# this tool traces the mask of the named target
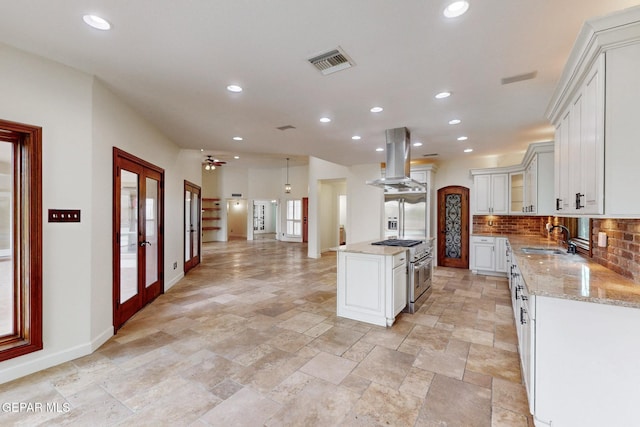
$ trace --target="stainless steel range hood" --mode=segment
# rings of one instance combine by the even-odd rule
[[[391,191],[426,191],[426,185],[410,178],[410,163],[411,159],[410,152],[410,135],[409,130],[405,127],[400,128],[390,129],[386,129],[386,158],[385,177],[375,180],[366,182],[367,184],[379,187]]]

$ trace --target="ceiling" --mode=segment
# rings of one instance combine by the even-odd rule
[[[242,160],[257,159],[283,166],[285,157],[300,159],[310,155],[343,165],[383,162],[385,154],[374,150],[384,146],[384,129],[407,126],[414,142],[422,142],[424,146],[411,148],[414,159],[436,152],[442,161],[464,156],[502,155],[523,152],[529,143],[553,139],[553,132],[543,115],[583,20],[639,4],[628,0],[470,0],[470,9],[464,16],[449,20],[442,15],[446,0],[268,0],[186,0],[91,1],[87,0],[0,0],[0,41],[95,75],[181,147],[203,150],[231,163],[235,154]],[[351,68],[324,76],[307,61],[311,57],[340,46],[356,64]],[[111,31],[98,31],[83,24],[83,14],[97,14],[112,22]],[[536,71],[534,79],[503,85],[500,79]],[[451,97],[437,101],[433,95],[444,90],[453,92]],[[236,83],[245,89],[240,93],[230,93],[225,87]],[[384,107],[382,113],[370,113],[372,106]],[[447,123],[454,117],[463,121],[455,126]],[[331,117],[331,123],[320,123],[320,117]],[[468,141],[457,141],[458,136],[468,136]],[[277,130],[288,124],[296,129]]]

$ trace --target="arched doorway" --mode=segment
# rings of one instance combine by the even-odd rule
[[[438,190],[438,257],[437,262],[439,266],[461,268],[469,269],[469,189],[461,186],[448,186]]]

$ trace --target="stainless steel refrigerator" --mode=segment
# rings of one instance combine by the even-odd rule
[[[385,238],[414,239],[426,239],[426,234],[427,226],[426,222],[427,196],[426,192],[409,192],[405,193],[385,193],[385,215],[384,234]]]

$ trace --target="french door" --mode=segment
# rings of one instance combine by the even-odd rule
[[[185,275],[191,269],[200,263],[200,247],[201,225],[201,188],[198,186],[187,181],[184,181],[184,221],[185,233],[184,242],[185,246],[184,263],[184,271]]]
[[[451,186],[438,189],[438,265],[444,267],[469,268],[469,192],[468,188],[459,186]]]
[[[163,257],[164,171],[148,162],[126,153],[114,147],[114,163],[113,178],[114,182],[113,215],[113,298],[114,327],[116,331],[131,317],[143,307],[162,293],[164,288]]]

